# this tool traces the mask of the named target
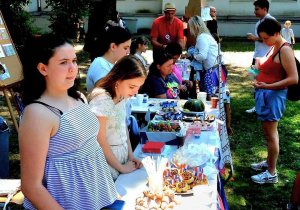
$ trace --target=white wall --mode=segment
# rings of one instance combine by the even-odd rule
[[[152,0],[148,1],[126,0],[118,1],[117,2],[117,10],[122,13],[135,13],[137,9],[147,8],[154,11],[154,13],[161,12],[164,8],[165,3],[170,2],[175,3],[178,15],[183,15],[185,12],[185,8],[188,4],[189,0]],[[212,5],[216,7],[219,15],[225,16],[232,15],[253,15],[254,9],[253,0],[211,0],[205,1],[202,0],[202,4]],[[300,6],[300,0],[296,1],[286,0],[276,1],[270,0],[270,13],[274,15],[284,15],[299,16]]]
[[[208,0],[207,3],[217,8],[217,14],[219,18],[218,22],[219,26],[219,31],[221,36],[244,36],[249,32],[254,33],[256,18],[253,13],[254,11],[253,0],[241,0],[237,2],[239,0]],[[122,13],[122,17],[126,19],[137,19],[137,29],[146,28],[151,28],[154,19],[158,17],[162,13],[165,3],[172,2],[176,4],[177,11],[176,14],[178,18],[183,15],[185,10],[185,6],[188,5],[189,0],[136,0],[117,0],[117,10]],[[296,1],[285,0],[285,2],[274,2],[270,0],[270,13],[277,18],[283,24],[285,20],[289,19],[289,17],[299,17],[300,9],[300,0]],[[41,27],[46,31],[51,30],[48,28],[49,22],[46,16],[36,16],[37,22],[34,24]],[[300,37],[300,23],[292,22],[292,28],[296,37]],[[27,9],[31,12],[37,11],[37,0],[33,0]],[[151,14],[136,14],[137,9],[150,9],[153,13]],[[42,10],[45,11],[44,7],[46,7],[45,0],[42,0]],[[229,18],[235,16],[242,16],[238,17],[234,20],[226,20],[229,16]],[[202,4],[206,4],[206,0],[202,0]],[[279,17],[283,15],[286,16],[286,19]],[[131,25],[135,26],[134,21]],[[88,25],[86,21],[86,26]]]
[[[144,0],[143,1],[129,0],[117,0],[117,11],[124,13],[136,13],[137,10],[142,9],[148,9],[153,13],[161,13],[162,11],[161,7],[162,1],[163,0],[152,0],[148,1]]]

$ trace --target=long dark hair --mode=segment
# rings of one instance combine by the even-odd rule
[[[159,53],[158,54],[158,55],[150,66],[149,69],[149,74],[153,74],[159,77],[161,76],[160,71],[157,67],[157,65],[160,65],[161,66],[168,61],[172,59],[173,59],[172,55],[171,55],[167,53],[161,53],[163,52]]]
[[[99,85],[95,88],[100,88],[104,89],[110,94],[113,99],[116,95],[115,90],[115,86],[118,80],[125,80],[132,79],[140,77],[145,77],[147,76],[147,72],[144,66],[140,60],[135,56],[131,55],[127,55],[118,61],[117,62],[107,76],[101,79],[100,78]],[[91,100],[96,96],[92,93],[90,97],[90,101]]]
[[[257,32],[260,38],[260,33],[263,32],[264,32],[270,36],[274,36],[275,33],[280,33],[281,29],[281,25],[277,20],[269,18],[266,18],[265,20],[260,23],[257,29]]]
[[[60,37],[59,35],[52,34],[48,34],[37,38],[32,38],[25,46],[25,55],[23,61],[23,67],[24,79],[22,82],[22,101],[25,106],[40,98],[46,88],[46,82],[45,77],[41,74],[37,68],[38,64],[41,63],[48,65],[49,60],[54,54],[57,48],[67,43],[73,46],[72,41],[68,39]],[[76,99],[80,97],[79,93],[77,91],[77,87],[75,82],[74,86],[68,89],[68,95]]]
[[[182,54],[182,47],[176,42],[171,42],[173,43],[169,43],[166,48],[165,51],[167,53],[173,56],[180,55]]]
[[[150,41],[145,37],[143,36],[141,36],[139,37],[134,40],[133,39],[130,47],[130,54],[134,55],[136,52],[136,50],[139,46],[139,44],[144,45],[149,45]]]
[[[126,30],[125,29],[118,26],[112,26],[107,29],[107,31],[103,31],[103,33],[101,37],[97,37],[97,40],[94,47],[95,51],[93,55],[95,57],[99,57],[104,55],[109,49],[111,44],[114,43],[117,45],[118,45],[127,41],[131,39],[131,34]]]

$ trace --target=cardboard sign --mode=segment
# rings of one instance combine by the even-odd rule
[[[1,10],[0,12],[0,87],[3,87],[8,86],[21,81],[23,78],[23,68],[15,47],[10,35],[3,16],[2,15]]]

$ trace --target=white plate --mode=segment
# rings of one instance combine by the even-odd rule
[[[189,190],[186,191],[188,192],[182,193],[175,192],[176,195],[192,195],[193,194],[193,190],[191,189]]]
[[[182,113],[190,114],[203,115],[206,113],[204,112],[197,112],[187,111],[181,110]]]

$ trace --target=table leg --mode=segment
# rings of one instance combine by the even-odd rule
[[[7,105],[12,119],[14,125],[17,132],[18,132],[18,125],[15,117],[13,113],[13,111],[9,97],[7,92],[6,89],[3,89],[3,91]]]
[[[19,106],[15,98],[15,96],[12,88],[10,88],[8,89],[11,95],[11,97],[13,101],[19,116],[20,118],[21,112]]]

